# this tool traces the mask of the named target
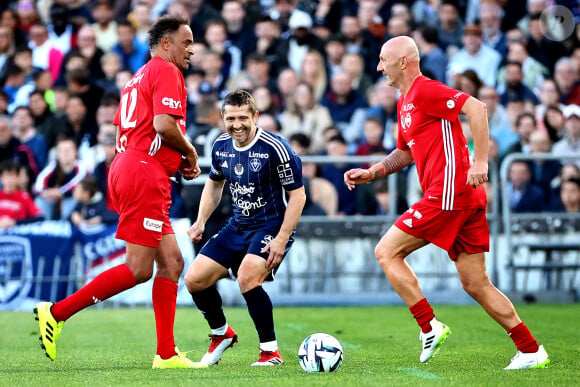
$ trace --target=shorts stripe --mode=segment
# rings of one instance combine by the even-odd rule
[[[454,191],[456,167],[455,166],[455,153],[453,137],[451,129],[451,122],[442,119],[442,130],[444,151],[446,162],[444,173],[444,182],[442,202],[442,210],[453,210],[454,204]]]

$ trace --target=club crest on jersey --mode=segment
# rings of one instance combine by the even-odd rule
[[[411,118],[411,114],[409,113],[407,113],[404,118],[404,121],[402,122],[403,126],[404,129],[409,128],[411,125],[412,120]]]
[[[242,164],[237,163],[234,168],[234,172],[237,176],[241,176],[244,172],[244,169]]]
[[[455,107],[455,103],[452,99],[448,100],[446,104],[447,108],[452,109]]]
[[[272,241],[273,240],[273,236],[271,235],[265,235],[263,239],[261,241],[262,244],[266,245]]]
[[[261,168],[261,162],[258,160],[260,159],[250,159],[249,163],[251,171],[254,172],[258,172]]]

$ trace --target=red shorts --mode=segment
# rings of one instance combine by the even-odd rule
[[[145,153],[129,150],[124,152],[117,154],[111,166],[108,177],[108,188],[113,206],[120,215],[116,237],[131,243],[152,247],[158,247],[163,235],[174,233],[168,217],[171,200],[171,182],[164,168],[157,160]]]
[[[455,260],[462,251],[471,254],[489,251],[489,229],[484,209],[472,209],[445,211],[438,208],[425,205],[422,199],[398,218],[395,224],[399,229],[411,235],[428,241],[447,251],[451,259]]]

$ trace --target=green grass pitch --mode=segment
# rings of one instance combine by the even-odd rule
[[[576,386],[580,384],[580,338],[578,332],[580,317],[580,305],[536,305],[518,305],[518,313],[549,352],[552,364],[546,369],[507,372],[502,370],[516,350],[503,329],[489,318],[479,306],[435,306],[437,317],[449,325],[453,332],[437,356],[427,364],[419,364],[420,343],[418,339],[418,328],[407,309],[401,306],[275,308],[277,336],[285,364],[279,367],[266,368],[249,366],[258,356],[258,338],[245,308],[226,308],[229,324],[239,333],[239,343],[225,353],[219,364],[208,369],[178,370],[151,370],[155,348],[155,328],[152,308],[122,309],[93,308],[79,313],[67,322],[58,343],[58,358],[53,362],[45,357],[39,346],[37,326],[32,313],[0,312],[0,386],[112,385],[265,386],[275,385],[300,386],[324,385],[331,386],[427,386],[548,386]],[[315,332],[326,332],[338,338],[344,347],[344,361],[338,372],[325,374],[309,374],[302,371],[297,360],[297,347],[307,335]],[[207,348],[209,330],[203,318],[194,308],[180,307],[177,311],[175,331],[176,344],[194,360],[199,360]]]

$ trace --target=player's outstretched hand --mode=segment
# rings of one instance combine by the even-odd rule
[[[468,184],[475,188],[479,185],[484,183],[484,182],[488,181],[488,162],[475,161],[472,165],[468,171],[466,184]]]
[[[350,190],[354,189],[355,185],[360,184],[367,183],[372,180],[372,173],[367,169],[363,169],[358,168],[354,169],[350,169],[344,173],[344,181],[348,188]]]
[[[188,235],[193,243],[196,243],[200,241],[202,237],[203,233],[205,229],[205,224],[196,221],[190,228],[188,231]]]
[[[285,249],[288,240],[285,241],[281,238],[276,237],[264,246],[261,250],[262,253],[269,251],[269,255],[266,261],[266,268],[270,271],[279,265],[282,259]]]
[[[181,173],[185,180],[191,180],[198,177],[201,173],[201,170],[198,165],[198,157],[197,153],[194,148],[193,150],[194,151],[183,158],[180,166],[179,171]]]

